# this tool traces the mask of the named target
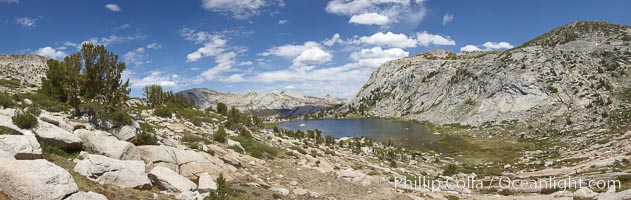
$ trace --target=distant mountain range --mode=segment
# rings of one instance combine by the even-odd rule
[[[308,113],[315,112],[338,104],[342,104],[344,100],[332,98],[331,96],[321,97],[306,96],[295,92],[286,91],[280,92],[265,93],[251,92],[243,94],[227,92],[220,92],[205,88],[196,88],[178,92],[186,97],[195,101],[196,106],[204,109],[210,107],[214,107],[219,102],[227,104],[229,106],[233,106],[241,110],[266,116],[275,115],[282,117],[290,117],[302,115]]]

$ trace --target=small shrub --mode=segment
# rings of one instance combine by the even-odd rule
[[[243,154],[244,152],[244,150],[240,147],[237,145],[231,145],[233,146],[229,146],[228,149],[231,149],[236,152],[239,153]]]
[[[234,140],[240,142],[240,143],[248,154],[256,158],[272,158],[276,156],[278,154],[279,150],[276,148],[257,141],[255,139],[251,138],[247,138],[240,136],[239,136],[231,138]]]
[[[300,147],[296,146],[292,146],[291,148],[290,146],[290,149],[295,150],[300,153],[306,155],[307,153],[305,150]]]
[[[12,118],[13,123],[17,126],[22,129],[28,129],[32,128],[36,126],[38,122],[37,123],[37,118],[32,114],[19,111],[16,111],[15,115]]]
[[[464,104],[469,105],[475,105],[476,103],[476,101],[474,99],[470,98],[466,99],[464,102]]]
[[[0,93],[0,106],[4,107],[5,108],[9,108],[14,106],[14,104],[13,100],[10,96],[9,94],[5,93]]]
[[[167,108],[167,107],[162,106],[160,107],[155,108],[153,112],[154,114],[155,115],[160,117],[169,118],[173,115],[171,114],[174,113],[174,109]]]
[[[443,176],[451,176],[457,173],[457,166],[454,164],[451,164],[447,165],[443,172]]]
[[[226,137],[227,135],[223,126],[219,126],[218,130],[213,133],[213,140],[218,142],[222,143],[226,141]]]
[[[220,173],[219,177],[217,179],[217,190],[209,192],[211,193],[207,197],[203,199],[205,200],[226,200],[230,199],[229,193],[229,189],[226,182],[225,177],[224,179],[223,174]]]
[[[137,137],[136,141],[137,145],[157,145],[158,143],[158,139],[155,134],[155,130],[153,126],[149,124],[145,123],[141,123],[140,126],[140,130],[137,136]]]

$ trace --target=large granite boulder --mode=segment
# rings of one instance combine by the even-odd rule
[[[198,183],[198,191],[202,193],[210,192],[212,190],[217,190],[217,184],[211,176],[207,173],[202,173],[199,178]]]
[[[141,160],[137,150],[136,146],[131,143],[124,141],[118,139],[107,132],[98,130],[90,130],[80,129],[75,131],[75,134],[81,138],[83,142],[84,148],[92,151],[97,154],[108,156],[108,157],[123,160]]]
[[[151,171],[148,176],[153,182],[153,183],[159,187],[159,189],[164,190],[171,192],[179,193],[187,191],[193,191],[197,187],[195,183],[184,177],[180,175],[176,172],[168,168],[160,166],[155,166]]]
[[[100,155],[88,154],[85,159],[78,162],[74,168],[75,171],[91,180],[101,184],[110,184],[125,188],[147,189],[151,189],[151,182],[145,172],[145,166],[144,162],[135,160],[119,160]]]
[[[53,124],[40,120],[37,125],[34,129],[36,136],[39,140],[48,144],[67,150],[77,150],[81,149],[82,145],[82,140],[77,136]]]
[[[5,194],[11,199],[62,199],[74,193],[78,192],[79,189],[72,177],[66,170],[47,161],[42,159],[36,160],[3,160],[0,165],[0,191]]]
[[[37,159],[42,158],[42,152],[41,147],[32,131],[26,130],[21,129],[12,123],[11,115],[0,114],[0,127],[1,125],[0,131],[14,132],[16,131],[20,133],[19,135],[10,135],[10,133],[0,133],[0,150],[4,151],[12,156],[17,159],[25,160],[30,159]],[[2,111],[13,110],[11,109],[4,109]],[[13,131],[8,130],[13,128]]]
[[[223,162],[223,161],[211,155],[204,152],[199,152],[191,150],[186,150],[165,146],[139,146],[138,148],[142,159],[149,165],[147,170],[151,170],[154,166],[162,166],[170,169],[189,179],[194,180],[198,179],[201,174],[206,173],[210,174],[215,180],[219,175],[222,172],[228,181],[233,179],[229,174],[236,172],[236,168]]]
[[[111,134],[120,140],[131,142],[133,142],[136,140],[136,136],[137,130],[135,127],[128,125],[126,125],[121,127],[113,129]]]

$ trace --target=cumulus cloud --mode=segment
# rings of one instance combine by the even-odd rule
[[[506,49],[507,49],[514,48],[512,47],[514,46],[507,42],[497,42],[499,43],[491,42],[486,42],[483,44],[483,48],[484,47],[488,50]]]
[[[238,77],[234,76],[223,77],[223,73],[234,71],[233,67],[237,64],[236,58],[237,54],[233,51],[229,51],[229,49],[235,49],[227,46],[228,41],[222,34],[214,34],[202,31],[198,31],[189,28],[185,28],[180,31],[180,35],[186,40],[195,42],[197,44],[202,44],[204,45],[195,51],[187,55],[187,62],[193,62],[205,57],[214,57],[216,65],[202,72],[198,78],[201,80],[206,80],[210,81],[214,80],[236,82],[240,80]],[[252,64],[246,62],[238,63],[239,64]],[[243,49],[238,49],[239,52],[246,51]],[[194,68],[190,69],[194,71]]]
[[[183,82],[182,78],[176,74],[168,74],[158,70],[151,71],[146,73],[145,77],[135,77],[136,74],[128,70],[125,70],[123,79],[129,79],[130,84],[131,88],[142,88],[146,86],[153,85],[159,85],[165,87],[176,87]]]
[[[224,12],[231,13],[232,17],[239,19],[246,19],[252,16],[258,15],[262,7],[266,6],[267,3],[263,0],[202,0],[202,7],[207,10],[215,12]]]
[[[38,55],[54,59],[59,60],[63,59],[66,55],[66,53],[60,50],[47,46],[39,49],[34,52],[33,53]]]
[[[279,20],[278,23],[279,25],[283,25],[288,23],[288,20],[286,19],[282,19],[284,20]]]
[[[401,33],[397,34],[390,32],[382,33],[381,31],[370,36],[362,36],[357,40],[353,42],[357,42],[361,43],[366,44],[381,46],[395,47],[400,48],[405,48],[416,47],[417,40],[411,38],[406,35]]]
[[[309,41],[308,41],[301,45],[286,45],[278,46],[271,48],[266,51],[259,54],[259,55],[264,56],[278,56],[288,58],[293,58],[299,55],[304,51],[312,47],[316,47],[320,46],[317,42]]]
[[[454,18],[455,17],[451,14],[447,13],[443,16],[442,23],[443,27],[444,26],[448,23],[452,21]]]
[[[354,52],[350,55],[351,59],[355,61],[359,66],[372,68],[376,68],[385,62],[403,57],[407,57],[410,53],[398,48],[393,48],[384,50],[380,47],[376,47],[369,49],[363,49],[359,51]]]
[[[134,34],[136,35],[122,36],[116,35],[112,35],[105,37],[97,37],[91,38],[82,42],[81,41],[81,45],[73,43],[72,44],[79,49],[80,49],[82,44],[89,43],[103,45],[107,46],[112,44],[116,44],[123,43],[131,41],[140,40],[146,38],[146,35],[142,34]],[[70,47],[70,43],[66,43],[69,44]]]
[[[349,23],[352,23],[366,25],[385,25],[389,23],[390,21],[388,16],[386,16],[376,13],[363,13],[365,14],[354,15],[350,18]]]
[[[451,39],[447,36],[442,36],[438,35],[430,34],[425,31],[423,32],[417,33],[417,39],[420,46],[439,45],[456,45],[455,41]]]
[[[467,45],[465,46],[460,48],[460,51],[463,52],[469,52],[478,51],[482,51],[481,49],[474,45]]]
[[[327,39],[322,43],[327,46],[332,46],[338,43],[342,43],[344,41],[341,38],[340,34],[336,33],[331,37],[332,38]]]
[[[37,24],[37,20],[38,22],[39,18],[35,18],[24,17],[16,19],[16,23],[21,26],[26,28],[35,27]]]
[[[393,23],[406,22],[414,27],[420,23],[425,16],[427,12],[422,0],[357,0],[353,1],[345,0],[330,0],[326,7],[325,11],[329,13],[351,17],[369,13],[375,13],[379,15],[388,17],[388,23]]]
[[[116,4],[106,4],[105,7],[106,8],[113,12],[120,12],[122,11],[120,7]]]
[[[480,48],[479,46],[471,45],[467,45],[461,48],[460,49],[461,52],[483,51],[487,51],[505,49],[509,49],[514,47],[514,46],[507,42],[486,42],[481,46],[485,48]]]

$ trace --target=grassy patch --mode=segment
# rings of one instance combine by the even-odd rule
[[[18,131],[8,127],[2,126],[0,126],[0,135],[22,135],[22,133]]]
[[[21,81],[19,79],[13,78],[11,79],[0,79],[0,85],[1,85],[8,88],[15,89],[19,88],[21,84]]]
[[[238,141],[249,155],[250,155],[257,158],[273,158],[277,156],[280,151],[280,150],[274,147],[272,147],[263,143],[259,142],[252,138],[248,138],[239,136],[235,137],[232,137],[232,140]]]
[[[71,159],[75,158],[79,155],[80,151],[66,151],[62,149],[52,145],[48,144],[44,142],[40,141],[41,149],[42,147],[42,152],[45,154],[49,154],[59,156],[67,159]]]
[[[29,93],[27,94],[18,94],[14,95],[14,99],[18,101],[22,101],[24,99],[30,99],[33,103],[34,104],[47,111],[52,112],[60,112],[68,110],[70,108],[68,105],[53,98],[48,95],[40,93]]]

